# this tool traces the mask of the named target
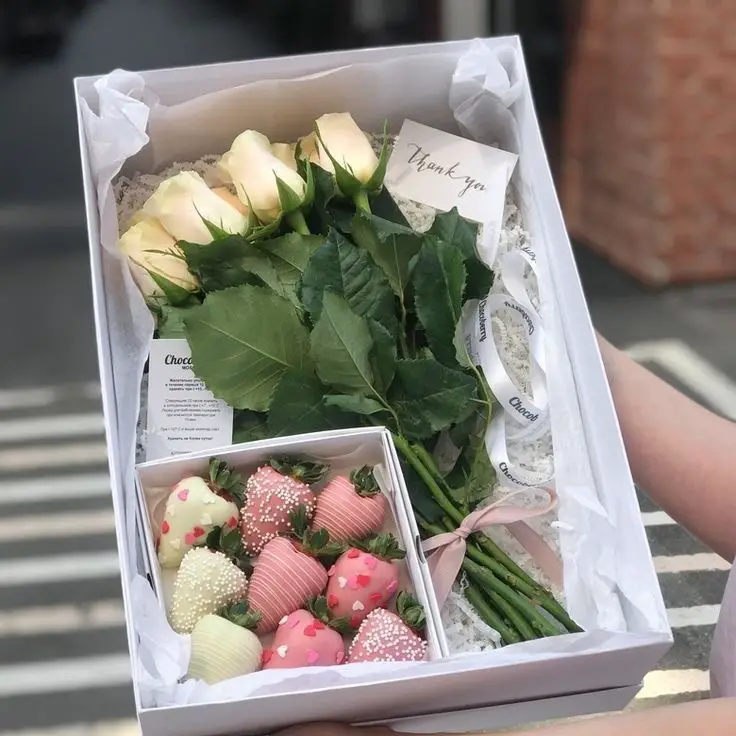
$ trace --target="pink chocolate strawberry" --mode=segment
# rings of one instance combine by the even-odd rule
[[[309,522],[306,507],[300,507],[291,515],[294,538],[278,537],[272,539],[266,544],[257,561],[250,583],[248,600],[251,608],[263,615],[256,632],[262,634],[272,632],[283,617],[303,607],[309,599],[322,594],[329,580],[325,568],[315,556],[328,544],[328,535],[324,531],[313,533],[308,531]]]
[[[210,462],[208,480],[195,476],[185,478],[177,483],[168,497],[157,543],[159,563],[165,568],[177,568],[189,550],[204,543],[206,536],[217,526],[238,527],[239,509],[243,501],[243,483],[240,475],[231,470],[224,461],[212,458]]]
[[[345,643],[339,629],[352,634],[352,631],[345,620],[331,620],[325,597],[320,597],[309,602],[309,610],[300,609],[281,619],[270,648],[263,652],[263,669],[294,668],[308,666],[328,666],[342,664],[345,659]]]
[[[387,498],[381,491],[369,465],[352,472],[349,479],[344,476],[338,476],[330,480],[318,496],[312,529],[326,528],[333,540],[362,539],[380,531],[383,525],[388,506]]]
[[[399,584],[400,567],[396,560],[404,559],[405,553],[391,534],[376,536],[362,543],[357,543],[340,556],[328,573],[327,600],[333,617],[347,617],[355,629],[372,610],[386,605],[397,591]]]
[[[421,637],[425,624],[425,616],[422,606],[409,594],[402,592],[397,599],[397,614],[382,608],[372,611],[362,623],[350,647],[348,662],[391,662],[422,661],[427,658],[427,642]]]
[[[318,463],[277,458],[258,468],[246,483],[246,501],[242,511],[241,529],[246,550],[253,555],[260,554],[266,544],[275,537],[290,530],[290,514],[300,506],[304,506],[310,519],[314,511],[315,497],[309,485],[318,482],[328,472],[328,466]]]

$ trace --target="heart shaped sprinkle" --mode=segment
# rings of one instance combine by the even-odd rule
[[[205,535],[205,531],[202,527],[198,526],[195,526],[193,530],[193,534],[195,539],[196,539]]]
[[[360,587],[366,587],[370,584],[371,578],[369,575],[359,574],[357,576],[357,582]]]
[[[339,599],[335,595],[331,594],[328,597],[328,605],[331,609],[332,608],[336,607],[339,603]]]
[[[378,603],[382,601],[383,596],[379,593],[375,593],[371,594],[370,598],[371,602]]]
[[[387,588],[387,593],[392,594],[398,589],[398,585],[399,585],[397,580],[392,580],[389,584]]]
[[[288,646],[286,645],[282,645],[277,648],[276,652],[281,659],[285,658],[288,651]]]
[[[184,537],[184,540],[187,545],[194,545],[194,544],[196,540],[192,532],[187,532]]]
[[[306,654],[307,664],[309,665],[313,665],[317,663],[319,659],[319,653],[313,650],[308,650]]]
[[[201,503],[204,505],[212,505],[216,503],[217,502],[217,498],[213,495],[208,495],[201,499]]]
[[[289,619],[288,615],[286,616],[285,616],[279,621],[279,625],[282,626],[288,623]]]
[[[211,525],[213,522],[212,518],[209,514],[205,513],[204,512],[200,518],[200,524],[205,525]]]
[[[316,637],[316,630],[314,626],[315,625],[310,624],[305,627],[303,631],[304,635],[308,637],[312,638]]]
[[[361,625],[362,621],[361,617],[357,615],[355,615],[350,618],[350,625],[353,629],[357,629]]]
[[[270,662],[273,656],[273,652],[270,650],[265,649],[267,650],[263,650],[261,659],[262,663],[263,667],[264,666]]]
[[[173,539],[171,540],[170,540],[169,544],[171,548],[177,551],[180,549],[181,545],[181,540],[179,539]]]
[[[312,625],[313,625],[314,629],[318,631],[320,630],[324,630],[326,627],[324,623],[318,620],[315,620]]]
[[[347,584],[348,588],[355,591],[359,589],[358,579],[357,576],[352,576],[348,579]]]
[[[233,516],[229,518],[227,522],[227,526],[230,528],[235,528],[238,524],[238,520],[236,516]]]
[[[188,499],[189,492],[188,489],[181,489],[177,494],[178,499],[184,502]]]
[[[364,555],[363,561],[366,566],[370,570],[375,570],[379,561],[372,555]]]
[[[341,588],[345,588],[348,582],[346,578],[342,577],[338,577],[338,586]]]
[[[347,558],[354,559],[359,557],[360,556],[360,552],[358,549],[352,548],[347,552]]]
[[[170,530],[170,526],[169,524],[165,519],[162,524],[161,529],[162,534],[167,534]]]
[[[364,604],[360,601],[356,600],[353,604],[352,606],[352,610],[355,611],[363,611],[365,608]]]

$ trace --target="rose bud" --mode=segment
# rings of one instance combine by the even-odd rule
[[[201,244],[209,244],[215,239],[209,227],[208,223],[230,234],[245,233],[248,226],[245,207],[225,189],[211,190],[200,175],[191,171],[185,171],[161,183],[143,207],[143,213],[158,220],[162,225],[175,239]]]
[[[156,283],[155,277],[166,280],[186,291],[193,292],[197,290],[198,284],[194,276],[190,273],[174,238],[155,219],[140,219],[119,238],[119,248],[127,256],[133,277],[145,298],[149,299],[162,296],[164,293],[160,285]]]
[[[300,158],[305,159],[314,164],[320,165],[320,157],[317,142],[316,134],[313,132],[308,135],[298,139]]]
[[[285,163],[273,153],[269,139],[264,135],[254,130],[247,130],[236,138],[228,152],[223,155],[220,164],[220,169],[224,177],[233,182],[240,199],[251,207],[256,217],[263,223],[270,223],[291,212],[298,210],[305,203],[307,186],[305,182],[292,166]]]
[[[294,171],[297,171],[297,164],[295,156],[295,146],[291,144],[281,143],[271,143],[271,149],[274,155],[284,164]]]

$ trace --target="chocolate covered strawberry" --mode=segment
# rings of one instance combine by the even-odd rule
[[[180,633],[190,633],[198,622],[206,615],[215,613],[224,607],[244,599],[247,593],[248,583],[246,574],[222,552],[209,549],[205,547],[195,547],[185,555],[174,582],[170,615],[170,621],[173,629]]]
[[[185,478],[177,483],[168,497],[158,540],[158,558],[162,568],[177,568],[184,557],[195,545],[202,544],[210,531],[217,526],[238,527],[239,510],[243,497],[243,483],[240,475],[231,470],[223,461],[213,458],[210,462],[209,480],[194,476]]]
[[[290,514],[303,505],[310,519],[314,511],[315,496],[309,486],[321,480],[328,471],[328,466],[313,462],[293,460],[285,458],[275,458],[259,468],[246,482],[246,500],[242,512],[241,530],[246,550],[253,555],[258,555],[270,540],[290,530]]]
[[[309,666],[328,666],[342,664],[345,659],[345,644],[341,632],[353,633],[345,619],[339,620],[331,619],[326,599],[321,597],[311,600],[307,609],[300,609],[281,619],[270,648],[263,651],[263,669],[291,668]]]
[[[250,613],[245,603],[238,603],[223,609],[216,614],[209,614],[200,619],[193,629],[191,636],[191,654],[187,673],[189,677],[202,680],[211,685],[218,682],[254,672],[259,669],[262,657],[262,646],[257,636],[250,629],[255,628],[260,618],[259,614]]]
[[[375,610],[368,615],[361,625],[350,647],[348,662],[400,662],[425,660],[427,656],[427,644],[422,637],[425,625],[425,615],[422,606],[409,594],[402,592],[397,598],[397,614],[382,608]]]
[[[379,487],[371,468],[365,466],[352,472],[349,479],[344,476],[338,476],[330,480],[319,494],[312,523],[312,529],[326,528],[333,540],[361,539],[380,532],[384,522],[388,506],[388,500]]]
[[[309,599],[322,594],[327,584],[327,572],[316,556],[328,549],[329,538],[326,531],[314,532],[308,531],[309,522],[307,508],[301,507],[291,514],[292,538],[282,537],[273,538],[266,544],[256,562],[250,584],[248,598],[251,608],[261,613],[263,617],[257,629],[259,635],[273,631],[283,617],[303,607]]]
[[[332,615],[336,617],[347,617],[353,627],[357,627],[360,623],[372,610],[386,605],[397,591],[399,585],[400,567],[397,561],[405,558],[405,553],[391,534],[376,536],[364,542],[356,542],[340,556],[328,573],[327,599]]]

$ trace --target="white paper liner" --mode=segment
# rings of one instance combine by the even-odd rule
[[[522,154],[514,179],[519,203],[527,218],[535,210],[513,110],[522,84],[516,49],[475,42],[457,64],[450,52],[355,65],[294,80],[266,80],[189,99],[183,90],[160,104],[138,75],[118,71],[98,81],[81,110],[98,197],[107,326],[114,374],[109,384],[114,391],[111,438],[121,471],[129,564],[136,569],[134,461],[141,378],[152,334],[152,318],[117,251],[118,225],[111,183],[123,166],[156,172],[176,160],[195,160],[211,152],[224,150],[245,125],[264,130],[277,140],[293,140],[306,132],[304,122],[322,114],[337,84],[343,100],[363,128],[376,130],[388,115],[390,129],[397,130],[405,116],[448,131],[456,128],[480,141]],[[629,624],[618,601],[619,590],[626,597],[630,621],[635,621],[639,631],[667,631],[661,608],[645,588],[637,587],[635,571],[617,565],[611,533],[615,527],[597,496],[590,467],[575,385],[549,277],[543,263],[540,306],[546,330],[557,483],[561,498],[559,513],[566,596],[570,613],[589,633],[529,642],[493,652],[495,664],[539,660],[568,651],[601,651],[618,646],[615,632],[627,632]],[[138,637],[136,674],[142,707],[220,700],[362,682],[398,680],[416,673],[437,674],[484,668],[489,665],[482,654],[412,665],[382,664],[311,670],[257,673],[209,688],[199,683],[176,684],[185,667],[186,649],[176,641],[145,580],[139,576],[126,582],[130,590],[131,617]],[[525,237],[519,226],[503,232],[498,252]],[[448,109],[437,105],[436,88],[445,84],[450,91]],[[538,236],[534,243],[544,262],[546,243]],[[416,79],[434,77],[426,92]],[[538,458],[550,458],[545,448]]]

